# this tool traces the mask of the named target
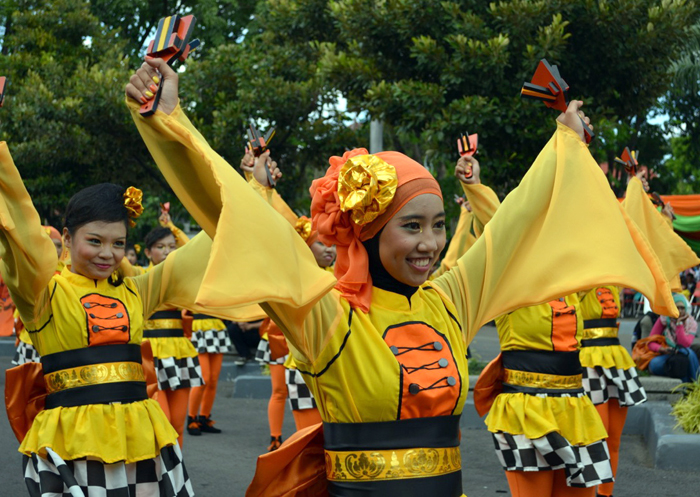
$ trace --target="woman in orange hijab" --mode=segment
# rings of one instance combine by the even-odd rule
[[[259,304],[281,329],[299,370],[315,397],[324,424],[300,431],[277,450],[259,458],[257,475],[246,495],[289,495],[306,490],[306,495],[381,496],[462,496],[459,420],[468,392],[467,346],[484,323],[512,309],[544,302],[593,286],[597,281],[630,285],[649,295],[654,306],[675,313],[668,286],[645,242],[624,219],[602,173],[585,146],[579,110],[583,102],[573,102],[559,120],[557,130],[519,186],[509,195],[472,248],[444,276],[426,281],[445,244],[445,216],[439,184],[421,164],[400,153],[357,150],[332,158],[326,175],[313,183],[311,213],[321,241],[338,246],[334,280],[316,265],[313,256],[288,222],[272,210],[206,142],[178,106],[177,74],[160,60],[148,60],[126,88],[133,118],[154,159],[185,206],[212,230],[220,225],[212,252],[225,248],[230,265],[216,266],[217,275],[230,283],[226,293],[202,288],[197,301],[210,306]],[[155,75],[164,79],[158,112],[145,120],[138,113],[141,97],[148,98],[147,84]],[[259,182],[264,180],[269,153],[260,155],[254,173]],[[591,256],[584,247],[598,243],[603,249]],[[566,265],[566,277],[549,277]],[[242,269],[235,261],[250,260]]]

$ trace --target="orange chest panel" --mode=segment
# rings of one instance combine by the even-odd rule
[[[576,308],[566,303],[563,299],[548,302],[552,313],[551,318],[552,326],[551,337],[553,350],[565,352],[568,351],[574,351],[578,349],[577,330],[577,321]]]
[[[619,309],[614,296],[610,289],[605,287],[601,287],[595,289],[595,294],[602,308],[601,318],[617,318],[619,315]]]
[[[399,364],[401,378],[399,406],[397,419],[451,415],[457,406],[462,388],[462,379],[450,344],[444,335],[425,323],[419,322],[409,322],[389,327],[383,337]]]
[[[80,301],[86,315],[87,327],[88,346],[111,344],[128,343],[130,339],[130,321],[128,312],[123,302],[115,298],[93,293],[83,296]]]

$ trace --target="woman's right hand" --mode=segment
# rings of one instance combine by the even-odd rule
[[[458,161],[455,170],[455,176],[462,182],[466,184],[480,184],[480,165],[478,160],[472,156],[464,155]],[[471,168],[472,174],[469,178],[465,177],[469,168]]]
[[[560,122],[575,131],[580,137],[584,143],[586,143],[582,121],[586,123],[593,132],[594,127],[590,123],[590,119],[579,109],[584,105],[583,101],[573,100],[569,104],[567,110],[558,117],[556,121]]]
[[[649,192],[650,187],[646,177],[647,172],[646,169],[642,169],[636,173],[636,177],[641,181],[645,192]]]
[[[130,80],[125,89],[126,96],[139,103],[144,104],[153,99],[158,88],[157,86],[160,81],[162,86],[160,98],[158,105],[158,110],[170,115],[178,104],[178,75],[163,59],[147,57],[141,67],[131,76]]]
[[[256,158],[253,173],[256,180],[262,185],[270,189],[271,186],[268,180],[265,168],[269,168],[271,176],[276,183],[282,176],[282,174],[278,167],[276,162],[270,159],[270,151],[268,150]]]

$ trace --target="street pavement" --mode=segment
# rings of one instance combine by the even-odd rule
[[[231,398],[232,384],[222,381],[213,414],[223,434],[205,434],[199,437],[185,436],[184,452],[187,469],[197,495],[211,497],[243,497],[254,472],[257,456],[264,451],[269,441],[265,400]],[[700,473],[659,470],[653,468],[641,437],[635,436],[623,436],[621,458],[615,497],[678,496],[688,497],[700,495]],[[497,461],[490,434],[484,429],[465,429],[462,433],[463,480],[465,493],[470,497],[490,497],[509,494],[505,476]],[[28,496],[24,486],[21,468],[21,456],[16,450],[18,445],[5,416],[0,416],[0,467],[4,468],[0,497]],[[495,329],[484,329],[474,342],[472,351],[486,361],[497,354],[497,338],[493,349]],[[284,426],[285,439],[293,433],[294,427],[292,415],[287,410]],[[0,357],[1,380],[4,388],[5,379],[4,370],[11,366],[9,357]],[[623,336],[631,332],[629,325],[623,324]]]

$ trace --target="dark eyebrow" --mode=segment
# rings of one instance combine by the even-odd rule
[[[413,219],[418,220],[425,220],[427,216],[418,214],[414,214],[416,215],[407,215],[399,217],[399,221],[405,221]],[[445,212],[443,211],[439,213],[433,218],[445,217]]]

